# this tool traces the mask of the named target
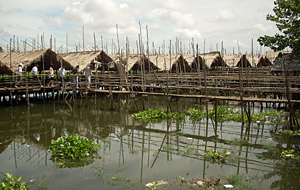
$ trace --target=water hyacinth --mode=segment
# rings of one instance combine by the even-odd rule
[[[50,145],[49,150],[52,154],[52,160],[57,162],[68,163],[74,161],[81,161],[81,159],[93,158],[97,156],[98,150],[100,147],[97,143],[91,140],[84,138],[77,134],[69,136],[70,135],[68,135],[60,137],[56,140],[52,140],[51,143],[51,147]],[[85,163],[90,163],[90,161],[89,161]]]

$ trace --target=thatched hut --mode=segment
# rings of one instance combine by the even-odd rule
[[[171,58],[169,55],[154,55],[149,57],[150,61],[154,63],[159,69],[160,70],[165,71],[169,71],[173,62],[176,58],[176,56],[172,55],[171,54]]]
[[[300,56],[290,53],[284,53],[282,54],[278,54],[277,58],[276,58],[274,63],[272,67],[271,68],[271,72],[274,73],[283,73],[285,70],[292,74],[297,75],[299,75],[300,73]]]
[[[203,68],[206,67],[206,69],[208,69],[206,65],[204,63],[204,61],[200,55],[199,54],[197,58],[196,54],[195,56],[191,55],[187,55],[189,56],[185,56],[185,58],[188,62],[190,66],[191,70],[191,72],[196,72],[199,70],[197,69],[201,70],[205,69]]]
[[[91,66],[91,70],[96,68],[101,71],[115,71],[119,72],[119,68],[117,64],[113,59],[112,57],[107,54],[103,51],[84,51],[82,52],[73,52],[62,54],[61,55],[62,57],[74,67],[78,65],[79,65],[79,71],[83,71],[86,67]]]
[[[122,63],[124,64],[126,72],[134,71],[136,72],[141,71],[143,64],[144,68],[143,68],[146,72],[148,71],[159,70],[159,68],[149,59],[145,56],[143,55],[141,56],[137,54],[130,54],[132,55],[128,55],[128,57],[120,58]]]
[[[202,57],[203,61],[208,69],[210,69],[218,67],[227,67],[227,64],[226,63],[221,56],[220,52],[212,52],[208,53],[199,55]]]
[[[11,75],[13,72],[9,67],[0,61],[0,74],[3,75],[4,74]]]
[[[50,49],[46,49],[48,50],[31,51],[25,52],[12,52],[11,57],[12,66],[11,70],[15,72],[18,68],[19,63],[23,63],[24,66],[27,67],[27,71],[30,71],[35,64],[38,64],[38,67],[39,71],[43,70],[48,70],[51,64],[53,64],[53,67],[56,71],[59,67],[60,69],[61,63],[65,68],[66,70],[70,70],[73,68],[72,65],[67,62],[54,52]],[[6,66],[10,65],[10,53],[8,52],[0,52],[0,58],[1,62],[5,64]]]
[[[171,66],[171,72],[174,73],[178,73],[176,72],[182,73],[187,72],[191,72],[192,69],[191,68],[187,61],[186,61],[182,55],[177,55],[179,56],[176,56],[172,65]]]
[[[276,59],[280,53],[283,54],[291,53],[291,51],[275,51],[277,52],[271,51],[266,51],[265,54],[265,56],[269,59],[272,64],[274,64],[274,63]]]
[[[232,68],[237,67],[244,67],[242,68],[248,67],[252,67],[251,63],[248,61],[250,60],[248,60],[246,55],[225,55],[224,54],[223,59],[227,65],[228,66]]]
[[[251,65],[251,67],[267,67],[272,65],[270,61],[266,56],[256,55],[246,55],[247,60],[248,60]]]
[[[225,55],[223,56],[223,60],[224,60],[227,66],[232,68],[237,67],[237,66],[240,61],[242,57],[242,55],[232,54],[234,55]]]

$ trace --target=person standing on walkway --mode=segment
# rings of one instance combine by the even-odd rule
[[[85,77],[86,83],[86,87],[89,88],[90,88],[91,78],[91,70],[89,65],[84,71],[84,73],[83,73]]]
[[[59,73],[61,81],[61,86],[65,87],[64,86],[64,82],[65,72],[66,72],[64,66],[61,66],[59,69]]]
[[[54,87],[53,82],[54,84],[54,75],[53,64],[51,64],[49,70],[49,76],[50,80],[48,84],[48,86],[53,87]]]
[[[17,76],[17,81],[15,86],[16,88],[18,84],[21,84],[22,76],[22,69],[23,65],[21,62],[18,67]]]
[[[33,80],[37,80],[40,86],[43,87],[43,85],[42,85],[40,80],[37,74],[38,74],[38,67],[37,69],[38,65],[39,64],[34,64],[36,65],[32,68],[31,72],[33,77]],[[34,84],[33,85],[34,87]]]
[[[72,81],[72,88],[73,86],[74,85],[76,84],[76,88],[80,87],[78,85],[78,77],[79,65],[77,65],[74,69],[73,67],[72,74],[73,74]]]

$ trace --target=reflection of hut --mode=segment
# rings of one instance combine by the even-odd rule
[[[178,73],[187,72],[191,72],[191,68],[187,61],[184,59],[182,55],[177,56],[175,57],[175,61],[173,63],[171,67],[171,72],[175,73],[180,72]]]
[[[17,71],[17,70],[19,63],[24,63],[22,64],[26,67],[27,65],[27,71],[30,71],[35,64],[38,64],[38,68],[41,72],[43,69],[48,70],[51,64],[53,64],[53,67],[56,71],[61,65],[61,61],[66,70],[70,70],[74,67],[71,65],[50,49],[46,49],[48,50],[31,51],[25,52],[12,52],[11,56],[12,64],[12,71]],[[6,65],[10,65],[10,54],[6,52],[1,52],[0,55],[0,61]]]
[[[128,57],[122,58],[120,58],[121,62],[125,65],[126,69],[126,72],[133,71],[141,71],[141,69],[144,69],[146,72],[149,71],[158,70],[159,68],[149,59],[145,56],[141,56],[137,54],[133,54],[135,55],[128,55]],[[142,67],[143,65],[143,68]]]
[[[284,71],[284,69],[292,74],[296,75],[300,73],[300,56],[298,56],[294,54],[289,53],[285,53],[283,54],[279,54],[275,60],[274,64],[271,68],[271,72],[274,73],[283,73]],[[284,67],[285,64],[285,69]]]
[[[204,61],[205,64],[207,68],[212,69],[210,68],[223,67],[227,67],[227,64],[226,64],[221,56],[220,52],[209,52],[211,53],[202,54],[200,55]]]
[[[11,69],[6,65],[0,61],[0,74],[6,74],[11,75],[13,73]]]

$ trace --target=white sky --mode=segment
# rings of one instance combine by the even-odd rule
[[[148,25],[150,46],[151,48],[154,41],[156,50],[160,45],[161,47],[164,39],[168,45],[171,39],[174,43],[176,37],[181,39],[183,48],[189,49],[189,43],[193,37],[196,44],[199,43],[200,53],[204,48],[204,38],[206,42],[206,52],[212,50],[220,50],[222,41],[227,52],[232,52],[234,47],[236,53],[239,45],[241,53],[251,52],[251,39],[254,38],[254,51],[258,51],[260,48],[256,40],[260,35],[273,35],[278,31],[274,23],[266,21],[266,14],[273,14],[273,0],[79,0],[0,0],[0,44],[5,50],[10,38],[14,35],[20,40],[27,39],[27,41],[31,41],[39,36],[44,32],[45,35],[46,47],[49,47],[50,35],[56,38],[56,46],[66,48],[66,33],[68,33],[68,47],[69,51],[74,51],[76,45],[82,44],[82,26],[85,27],[85,48],[90,50],[93,46],[93,33],[96,33],[97,45],[101,48],[101,34],[105,45],[106,43],[110,52],[112,40],[117,41],[116,32],[116,24],[118,24],[120,41],[122,47],[124,47],[126,36],[130,38],[130,48],[136,48],[136,40],[138,39],[139,27],[141,21],[143,42],[146,43],[146,25]]]

